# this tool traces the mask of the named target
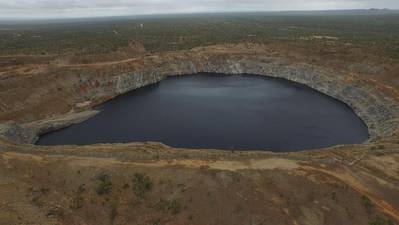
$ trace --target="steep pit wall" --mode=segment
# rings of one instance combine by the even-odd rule
[[[67,113],[53,109],[48,109],[51,113],[47,112],[48,117],[36,119],[20,125],[31,133],[41,134],[85,119],[89,113],[83,113],[82,119],[76,112],[89,108],[106,100],[140,87],[158,82],[167,77],[204,72],[213,73],[238,74],[245,73],[281,78],[301,83],[348,104],[365,123],[369,129],[370,141],[374,141],[380,138],[388,138],[395,134],[399,127],[399,104],[394,98],[385,94],[377,83],[343,71],[335,71],[331,69],[314,66],[304,63],[294,63],[282,58],[245,52],[223,51],[211,52],[196,50],[152,56],[115,63],[104,63],[87,65],[65,66],[52,71],[58,76],[57,83],[64,85],[64,92],[72,94],[62,100],[69,104]],[[26,106],[22,112],[30,107],[37,107],[46,103],[46,98],[51,95],[50,91],[46,93],[46,87],[41,86],[31,91],[44,95],[39,102]],[[25,140],[25,142],[33,143],[37,137]],[[12,138],[21,142],[19,138]],[[60,108],[65,108],[65,103]]]

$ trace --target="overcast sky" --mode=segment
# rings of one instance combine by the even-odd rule
[[[399,0],[0,0],[0,17],[79,17],[102,16],[125,15],[134,15],[164,13],[180,13],[203,12],[245,11],[273,11],[296,10],[316,10],[339,9],[355,9],[378,8],[386,8],[399,9]]]

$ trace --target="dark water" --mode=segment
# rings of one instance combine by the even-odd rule
[[[169,78],[157,84],[145,87],[116,98],[102,105],[100,114],[82,123],[51,133],[42,136],[36,144],[45,145],[111,143],[120,143],[140,141],[157,141],[176,147],[263,150],[284,151],[291,151],[344,144],[360,143],[368,139],[368,131],[364,124],[347,105],[302,85],[283,80],[249,75],[216,75],[202,74]]]

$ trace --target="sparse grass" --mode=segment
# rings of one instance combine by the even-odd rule
[[[137,198],[143,198],[147,192],[151,190],[153,186],[153,183],[149,177],[143,174],[139,173],[135,173],[133,178],[132,181],[132,187],[135,194]]]
[[[99,183],[96,189],[96,193],[99,195],[103,195],[107,194],[111,191],[112,187],[112,184],[108,175],[106,174],[100,174],[98,177]]]

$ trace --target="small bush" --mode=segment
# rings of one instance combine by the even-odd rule
[[[164,212],[168,212],[174,215],[179,214],[183,208],[183,205],[181,201],[177,199],[167,200],[169,201],[163,200],[165,199],[160,199],[160,201],[156,204],[156,208]]]
[[[159,219],[157,219],[151,222],[153,223],[151,224],[156,225],[160,225],[161,224],[161,220]]]
[[[330,195],[331,199],[335,201],[337,200],[337,197],[336,192],[332,192]]]
[[[132,186],[134,192],[137,197],[140,198],[144,197],[145,193],[151,190],[153,186],[153,184],[150,178],[147,176],[143,174],[139,173],[135,173],[133,178],[132,181],[133,185]]]
[[[192,214],[190,214],[188,218],[189,221],[192,221],[194,219],[194,215]]]
[[[79,185],[77,192],[79,194],[83,193],[86,189],[85,188],[85,184],[80,184],[82,185]]]
[[[82,208],[84,203],[84,199],[82,195],[85,190],[85,184],[83,184],[79,186],[76,192],[75,196],[72,201],[72,205],[69,207],[72,209],[78,209]]]
[[[60,208],[53,208],[49,209],[49,210],[46,215],[49,218],[62,218],[64,215],[63,210]]]
[[[114,203],[110,205],[110,218],[111,224],[113,224],[116,218],[118,213],[117,212],[117,204]]]
[[[78,195],[72,200],[72,205],[69,207],[72,209],[79,209],[83,207],[84,203],[84,198],[82,196]]]
[[[34,206],[39,207],[39,208],[44,206],[44,203],[41,201],[39,196],[35,196],[32,200],[31,202]]]
[[[366,196],[362,196],[362,203],[363,205],[367,210],[371,210],[374,206],[370,199]]]
[[[378,216],[377,217],[373,219],[373,220],[369,222],[369,225],[394,225],[394,223],[390,220],[383,218],[385,217]]]
[[[181,212],[181,211],[183,207],[182,208],[182,203],[178,200],[176,199],[172,199],[174,200],[169,201],[168,209],[171,213],[175,215]]]
[[[155,208],[163,212],[167,212],[168,205],[168,201],[165,200],[161,198],[155,205]]]
[[[98,179],[100,182],[96,189],[97,194],[100,195],[108,194],[111,190],[112,186],[112,184],[108,175],[106,174],[101,174],[98,178]]]

